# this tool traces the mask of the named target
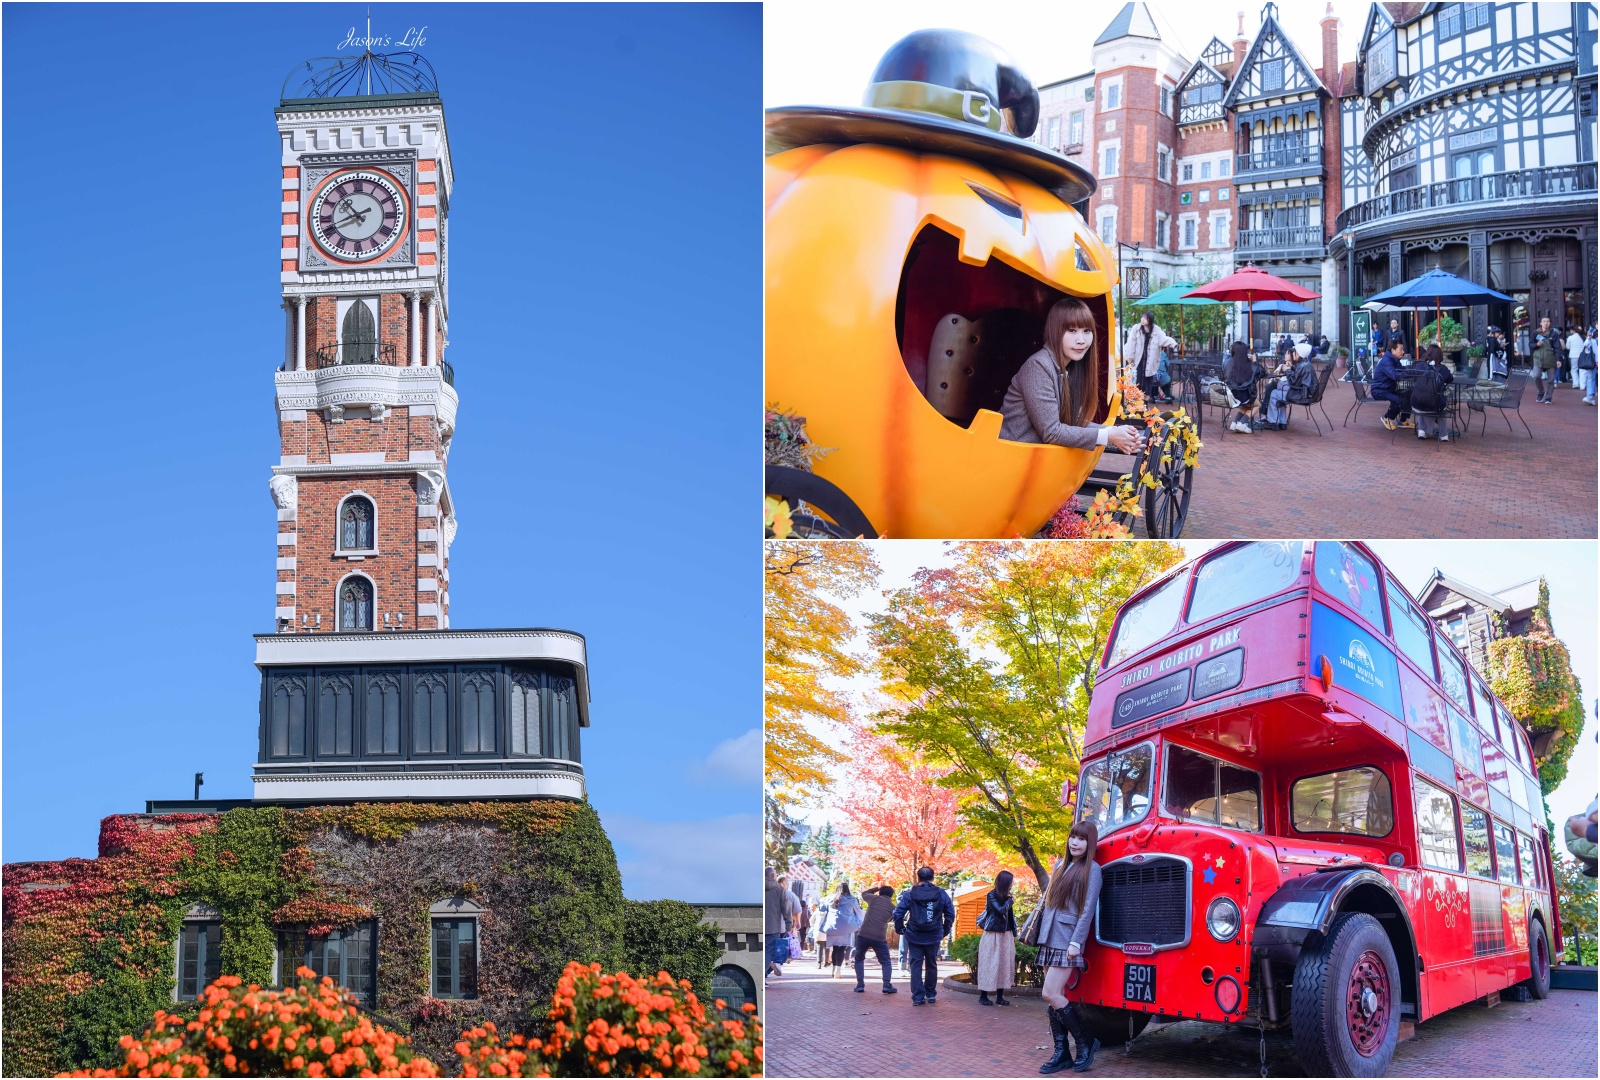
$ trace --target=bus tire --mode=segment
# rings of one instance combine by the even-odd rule
[[[1076,1006],[1086,1030],[1104,1045],[1110,1047],[1121,1046],[1143,1031],[1150,1021],[1150,1014],[1120,1008],[1080,1003]]]
[[[1291,1029],[1296,1050],[1309,1076],[1380,1077],[1388,1070],[1397,1043],[1401,989],[1398,965],[1388,938],[1377,918],[1362,912],[1346,912],[1337,916],[1323,940],[1302,950],[1296,965],[1291,996]]]
[[[1526,987],[1534,999],[1541,1000],[1548,997],[1551,989],[1551,963],[1548,936],[1541,920],[1533,918],[1530,922],[1529,933],[1529,949],[1532,975],[1521,984]]]

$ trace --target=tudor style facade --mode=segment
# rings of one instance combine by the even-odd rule
[[[1346,295],[1367,296],[1437,266],[1515,297],[1514,304],[1498,303],[1470,309],[1467,336],[1479,340],[1491,322],[1509,331],[1548,316],[1558,325],[1596,321],[1596,191],[1595,118],[1597,26],[1595,8],[1588,3],[1374,4],[1361,34],[1352,80],[1341,95],[1341,129],[1345,136],[1343,204],[1329,253],[1338,260]]]

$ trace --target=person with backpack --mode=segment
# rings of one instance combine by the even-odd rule
[[[825,936],[825,944],[831,951],[832,978],[840,978],[845,956],[862,921],[862,911],[859,903],[851,891],[848,881],[842,881],[834,899],[824,906],[820,929]]]
[[[1584,404],[1595,405],[1597,398],[1597,355],[1600,355],[1600,346],[1597,342],[1596,328],[1592,325],[1588,330],[1575,362],[1585,396],[1582,400]]]
[[[1454,381],[1439,345],[1433,344],[1426,347],[1423,363],[1414,370],[1409,393],[1411,408],[1417,412],[1418,439],[1426,439],[1435,434],[1442,443],[1450,441],[1449,425],[1445,417],[1423,415],[1427,413],[1444,413],[1447,408],[1447,394],[1445,387]]]
[[[975,978],[980,990],[979,1004],[985,1006],[1011,1006],[1003,991],[1013,985],[1016,953],[1015,942],[1017,928],[1014,913],[1012,887],[1015,875],[1008,871],[1001,871],[996,878],[994,888],[986,894],[984,910],[976,921],[981,932]],[[995,993],[995,1000],[991,1002],[989,992]]]
[[[1065,850],[1040,901],[1043,907],[1038,928],[1038,964],[1046,970],[1041,996],[1047,1004],[1055,1052],[1039,1069],[1043,1075],[1071,1067],[1076,1071],[1087,1071],[1100,1044],[1087,1030],[1074,1002],[1068,1000],[1064,993],[1072,968],[1082,972],[1087,966],[1084,953],[1102,884],[1102,871],[1095,858],[1099,830],[1092,820],[1078,820],[1071,829]],[[1071,1035],[1077,1046],[1076,1057],[1068,1057],[1067,1034]]]
[[[1382,419],[1383,425],[1390,430],[1415,426],[1410,417],[1410,396],[1398,385],[1397,378],[1402,369],[1401,361],[1405,352],[1405,343],[1397,338],[1380,359],[1373,372],[1369,393],[1373,399],[1387,401],[1389,405]]]
[[[792,892],[779,880],[775,867],[767,866],[765,872],[764,922],[764,933],[766,940],[766,973],[770,975],[782,975],[781,965],[789,961],[788,937],[795,915],[795,902]]]
[[[864,993],[865,954],[870,948],[882,967],[884,995],[898,993],[891,983],[892,967],[888,942],[888,925],[894,915],[894,893],[891,887],[883,886],[865,893],[866,908],[855,936],[855,967],[856,981],[855,992]]]
[[[935,1004],[938,986],[937,960],[940,943],[949,933],[955,922],[954,906],[947,892],[933,883],[934,871],[925,865],[917,870],[917,884],[902,894],[893,912],[894,926],[907,943],[909,956],[912,1005]]]

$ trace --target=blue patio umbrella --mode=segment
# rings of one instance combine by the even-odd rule
[[[1380,302],[1391,307],[1418,310],[1431,306],[1435,308],[1436,343],[1442,340],[1442,321],[1440,314],[1442,307],[1460,308],[1485,304],[1492,300],[1512,302],[1513,298],[1497,291],[1461,278],[1436,267],[1418,277],[1369,297],[1368,303]]]

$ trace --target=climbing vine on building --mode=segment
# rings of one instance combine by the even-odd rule
[[[1548,584],[1541,579],[1537,601],[1524,634],[1499,637],[1488,645],[1493,689],[1527,731],[1534,748],[1542,791],[1548,796],[1565,778],[1569,764],[1585,722],[1581,685],[1573,673],[1568,648],[1555,636],[1550,617]]]

